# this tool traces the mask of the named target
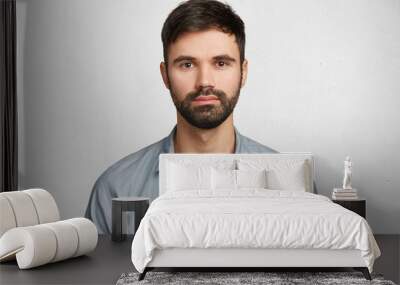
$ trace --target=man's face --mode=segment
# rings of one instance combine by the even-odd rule
[[[247,74],[247,61],[244,61],[241,69],[239,49],[234,36],[214,29],[204,31],[184,33],[169,47],[168,60],[168,67],[161,63],[161,71],[165,85],[170,91],[174,103],[181,116],[193,126],[203,129],[212,129],[223,123],[232,112],[238,100],[241,88],[244,84]]]

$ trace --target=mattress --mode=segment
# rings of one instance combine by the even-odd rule
[[[136,269],[141,273],[153,258],[156,250],[177,248],[182,249],[220,249],[224,248],[267,249],[308,249],[359,250],[366,266],[372,272],[374,260],[379,256],[380,252],[367,221],[360,216],[334,203],[325,196],[307,192],[283,190],[249,189],[237,191],[227,189],[216,192],[196,189],[165,193],[153,201],[140,224],[132,243],[132,261]]]

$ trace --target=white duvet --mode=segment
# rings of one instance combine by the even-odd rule
[[[381,254],[369,226],[364,218],[334,203],[327,197],[307,192],[253,189],[242,189],[238,191],[219,191],[215,193],[202,191],[182,191],[166,193],[153,201],[141,223],[137,231],[132,244],[132,261],[136,269],[141,273],[152,259],[154,250],[168,248],[275,248],[358,249],[371,273],[374,261]]]

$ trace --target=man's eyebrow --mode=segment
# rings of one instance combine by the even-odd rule
[[[219,55],[212,58],[215,60],[224,60],[232,62],[236,62],[236,60],[228,55],[226,54],[222,54],[224,55]]]
[[[182,55],[173,60],[173,64],[179,63],[179,62],[187,60],[188,61],[195,61],[196,59],[195,57],[184,55]],[[215,56],[214,55],[213,60],[224,60],[232,62],[236,62],[236,60],[230,56],[226,54],[222,54],[222,55]]]
[[[195,58],[191,56],[182,55],[173,60],[173,64],[175,64],[182,61],[186,60],[190,61],[194,61],[195,59]]]

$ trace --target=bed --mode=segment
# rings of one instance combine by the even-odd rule
[[[279,154],[161,154],[159,160],[159,197],[153,201],[139,226],[133,239],[131,256],[133,264],[140,274],[139,280],[143,279],[147,271],[157,268],[234,268],[243,272],[248,268],[295,267],[350,267],[362,271],[366,279],[371,279],[370,274],[375,259],[380,256],[380,252],[367,221],[360,216],[334,203],[327,197],[314,193],[314,161],[311,153],[281,153]]]

